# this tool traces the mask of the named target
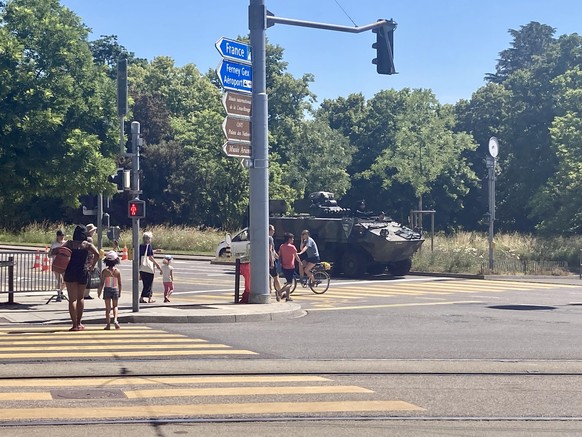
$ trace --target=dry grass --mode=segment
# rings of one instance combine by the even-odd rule
[[[569,266],[570,270],[578,269],[582,244],[582,237],[569,238],[559,237],[540,237],[527,234],[514,234],[496,234],[494,241],[494,257],[496,274],[528,272],[533,269],[538,273],[558,275],[567,274],[567,268],[560,267],[558,263]],[[421,251],[416,254],[413,261],[414,269],[420,271],[480,274],[488,270],[489,262],[489,245],[487,233],[461,232],[452,235],[436,234],[434,238],[434,250],[430,251],[430,236],[426,235],[426,241]]]
[[[217,244],[224,238],[225,232],[211,229],[204,229],[193,227],[170,227],[159,225],[140,230],[139,237],[140,243],[143,232],[148,231],[153,232],[153,247],[168,252],[213,255]],[[44,222],[29,225],[22,232],[14,233],[0,229],[0,242],[7,244],[30,245],[41,246],[50,244],[55,238],[56,229],[62,229],[70,239],[76,225],[66,225],[62,223],[48,223]],[[119,241],[120,247],[126,246],[130,250],[132,246],[132,229],[122,229]],[[108,239],[104,230],[102,244],[106,248],[113,246]]]
[[[496,273],[510,273],[529,272],[534,268],[545,274],[561,275],[567,273],[567,268],[558,266],[557,262],[568,265],[571,271],[579,271],[582,237],[542,237],[526,234],[496,234],[495,242],[494,258],[496,262]],[[487,234],[472,232],[460,232],[452,235],[436,234],[434,238],[434,250],[430,251],[430,235],[426,235],[426,241],[421,251],[416,254],[413,261],[414,269],[418,271],[480,274],[488,269],[489,249]],[[225,232],[216,230],[191,227],[171,227],[160,225],[140,230],[140,242],[142,233],[147,230],[153,232],[153,247],[172,253],[213,255],[217,244],[224,238]],[[0,242],[7,244],[20,244],[42,246],[50,244],[54,239],[56,229],[63,229],[66,235],[72,235],[74,225],[42,222],[27,226],[24,231],[16,234],[0,229]],[[119,246],[126,246],[131,249],[132,234],[131,229],[122,229]],[[112,245],[104,235],[103,245],[106,249]]]

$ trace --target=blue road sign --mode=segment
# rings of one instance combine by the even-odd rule
[[[239,62],[250,63],[252,62],[251,53],[251,47],[248,45],[241,42],[221,37],[215,44],[216,48],[223,57],[231,59]]]
[[[252,91],[252,70],[251,66],[234,62],[223,58],[217,69],[217,72],[223,88],[236,91],[251,93]]]

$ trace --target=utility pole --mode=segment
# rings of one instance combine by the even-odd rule
[[[132,246],[133,250],[132,271],[132,308],[133,312],[139,312],[139,242],[140,216],[132,217]],[[134,199],[139,199],[140,189],[140,180],[139,151],[141,143],[140,134],[140,123],[136,121],[131,122],[132,148],[132,181],[130,193]]]
[[[250,176],[250,232],[251,286],[249,303],[270,303],[270,297],[268,283],[268,216],[269,212],[268,155],[268,97],[266,93],[266,29],[275,24],[282,24],[354,33],[378,29],[376,42],[372,47],[376,49],[377,57],[373,61],[377,66],[377,71],[382,74],[396,74],[393,63],[393,32],[396,27],[395,21],[382,19],[366,26],[352,27],[290,19],[275,16],[267,11],[264,0],[250,0],[248,12],[249,16],[250,44],[252,48],[252,70],[253,74],[252,87],[251,143],[252,147],[249,172]]]
[[[253,74],[252,99],[252,165],[249,170],[250,176],[250,215],[251,261],[251,290],[248,303],[270,303],[268,275],[268,212],[269,191],[268,178],[268,100],[266,92],[266,11],[264,0],[250,0],[249,19],[250,41],[253,50],[252,61]]]
[[[489,269],[490,273],[494,273],[494,231],[495,209],[495,178],[496,158],[498,154],[499,144],[496,137],[491,137],[488,144],[490,156],[487,156],[486,164],[488,171],[488,189],[489,197],[488,195],[489,211],[489,233],[488,237],[489,243]]]

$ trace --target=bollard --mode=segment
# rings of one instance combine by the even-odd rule
[[[250,292],[251,273],[250,268],[250,262],[240,262],[240,274],[244,277],[245,281],[245,285],[243,294],[240,300],[240,303],[248,303]]]
[[[237,258],[235,262],[235,287],[234,304],[239,303],[240,291],[240,259]]]

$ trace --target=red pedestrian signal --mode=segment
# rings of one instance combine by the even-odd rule
[[[137,199],[128,201],[128,217],[134,219],[140,219],[145,218],[145,201]]]

